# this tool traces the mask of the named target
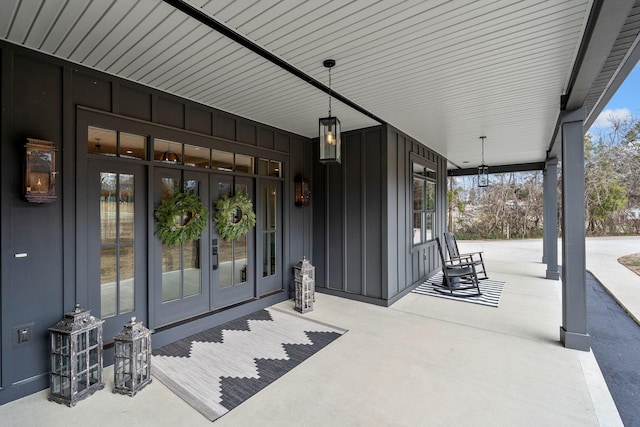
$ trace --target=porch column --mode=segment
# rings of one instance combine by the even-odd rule
[[[555,157],[546,160],[544,175],[544,193],[543,198],[544,212],[543,216],[544,226],[544,254],[547,265],[546,275],[546,279],[559,280],[557,243],[558,235],[558,223],[557,206],[558,202],[557,183],[557,167],[558,161]]]
[[[583,123],[586,111],[582,108],[577,110],[563,112],[561,120],[562,150],[563,169],[562,174],[562,227],[563,231],[562,244],[562,325],[560,329],[560,340],[566,348],[590,351],[590,338],[587,332],[586,309],[585,216],[585,204]]]
[[[548,189],[547,172],[546,165],[543,171],[543,233],[543,248],[542,263],[547,263],[547,245],[548,239],[547,235],[548,229],[547,218],[548,204],[547,195]]]

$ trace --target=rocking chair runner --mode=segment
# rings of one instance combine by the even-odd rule
[[[434,288],[439,292],[449,294],[452,296],[463,297],[480,296],[479,282],[476,270],[476,264],[473,262],[466,262],[459,260],[456,262],[446,260],[442,248],[439,238],[435,238],[442,263],[443,279],[442,285]],[[472,292],[456,293],[459,291],[466,291],[476,289],[476,292]]]
[[[459,251],[456,238],[454,232],[445,232],[445,242],[450,260],[456,263],[462,262],[463,263],[474,263],[477,269],[477,273],[483,275],[478,279],[488,279],[487,273],[484,265],[483,256],[481,251],[461,254]]]

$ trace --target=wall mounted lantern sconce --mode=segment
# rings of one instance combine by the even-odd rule
[[[327,59],[322,63],[329,70],[329,112],[328,117],[319,119],[319,133],[320,155],[320,162],[326,164],[341,164],[341,127],[340,122],[337,117],[331,117],[331,68],[337,63],[332,59]]]
[[[56,151],[54,142],[28,138],[25,147],[26,152],[25,175],[25,197],[29,202],[40,203],[51,203],[56,200],[56,184],[55,157]]]
[[[304,206],[308,206],[310,203],[310,193],[311,195],[310,187],[310,183],[308,179],[300,176],[296,176],[295,181],[295,205],[303,207]]]
[[[482,136],[480,137],[482,145],[482,162],[478,169],[478,187],[487,187],[489,184],[489,177],[488,166],[485,165],[484,156],[484,143],[486,136]]]

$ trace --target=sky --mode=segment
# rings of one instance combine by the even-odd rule
[[[630,115],[636,116],[640,116],[640,63],[638,63],[627,77],[623,83],[602,112],[594,122],[592,128],[597,127],[601,128],[608,127],[607,118],[612,116],[619,117],[626,117]]]

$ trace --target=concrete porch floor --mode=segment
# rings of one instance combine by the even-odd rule
[[[561,316],[561,282],[544,279],[546,265],[541,263],[542,240],[512,241],[502,242],[461,242],[462,251],[483,250],[490,278],[507,282],[498,309],[416,294],[408,295],[388,309],[318,293],[314,311],[303,316],[350,330],[345,335],[215,422],[219,426],[468,426],[599,426],[622,426],[620,418],[592,353],[565,349],[559,343]],[[48,402],[46,390],[0,407],[0,424],[4,426],[65,426],[84,423],[103,426],[133,425],[138,426],[203,426],[212,424],[156,380],[133,398],[112,394],[112,368],[105,370],[106,388],[71,408]],[[607,288],[610,281],[622,276],[630,286],[640,282],[615,261],[615,250],[633,254],[639,246],[638,238],[587,242],[587,267]],[[293,311],[293,301],[286,301],[278,306]]]

